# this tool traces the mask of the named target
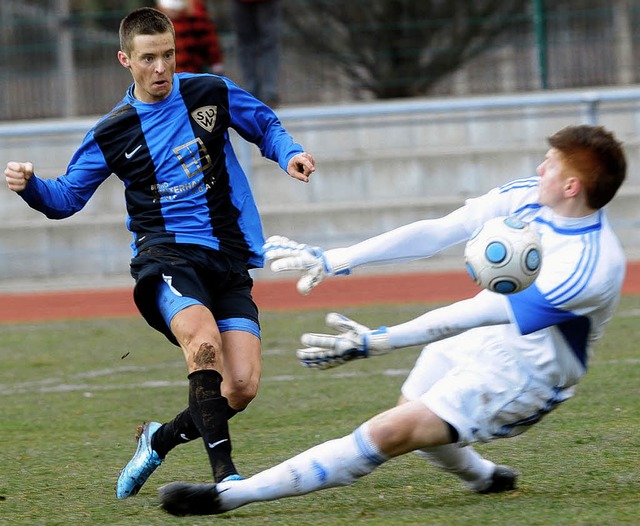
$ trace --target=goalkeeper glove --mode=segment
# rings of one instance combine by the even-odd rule
[[[336,367],[354,359],[363,358],[385,354],[394,349],[389,343],[387,328],[381,327],[373,331],[367,327],[356,322],[338,313],[329,313],[326,318],[326,325],[338,331],[338,335],[307,333],[302,335],[301,342],[307,347],[298,350],[296,354],[302,365],[311,368],[327,369]]]
[[[265,259],[271,262],[270,269],[275,272],[291,270],[297,270],[303,273],[297,284],[297,289],[301,295],[308,295],[314,287],[324,280],[327,276],[349,274],[350,270],[348,262],[339,259],[340,250],[323,251],[321,248],[299,243],[282,236],[271,236],[265,243],[263,247]],[[334,260],[332,265],[329,260]]]

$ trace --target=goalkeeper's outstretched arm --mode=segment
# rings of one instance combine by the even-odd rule
[[[265,258],[274,272],[289,271],[298,271],[302,273],[297,285],[298,291],[305,296],[316,286],[329,276],[350,274],[352,269],[359,266],[412,260],[429,257],[452,245],[468,239],[469,235],[469,223],[462,208],[440,219],[418,221],[368,239],[349,247],[324,250],[319,247],[297,242],[282,236],[271,236],[263,246]]]
[[[483,291],[474,297],[434,310],[407,322],[391,327],[382,327],[372,330],[367,327],[336,313],[329,313],[326,320],[328,326],[339,332],[335,335],[311,333],[303,334],[301,340],[305,347],[297,350],[297,356],[303,366],[324,369],[331,368],[355,359],[384,354],[396,349],[426,344],[452,336],[475,327],[510,323],[510,312],[507,299],[501,295],[487,291]]]
[[[508,305],[508,299],[503,295],[487,291],[481,291],[475,297],[457,302],[428,312],[410,321],[388,328],[390,346],[397,348],[402,348],[417,345],[423,345],[447,338],[476,327],[486,326],[510,323],[510,311]]]
[[[397,228],[355,244],[343,250],[340,258],[347,259],[351,268],[366,265],[385,264],[393,262],[408,261],[430,257],[449,247],[464,241],[468,239],[475,228],[470,228],[471,222],[465,214],[465,209],[461,208],[442,218],[417,221]],[[331,251],[327,251],[328,258],[332,257]]]

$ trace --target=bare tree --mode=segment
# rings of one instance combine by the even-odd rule
[[[409,97],[428,93],[430,86],[444,76],[454,71],[467,61],[491,47],[501,35],[509,31],[514,33],[525,24],[529,27],[531,18],[530,8],[531,0],[288,0],[283,3],[285,20],[299,49],[305,52],[328,56],[350,80],[356,94],[371,94],[377,98]]]

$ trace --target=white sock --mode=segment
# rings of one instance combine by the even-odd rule
[[[222,511],[228,511],[252,502],[274,500],[291,496],[303,495],[310,492],[333,487],[350,485],[361,477],[370,473],[388,459],[373,442],[368,431],[368,424],[365,423],[348,436],[323,443],[305,451],[273,467],[259,473],[245,480],[217,484]]]
[[[436,466],[459,477],[468,488],[476,492],[485,490],[491,484],[491,480],[495,467],[494,463],[485,459],[481,456],[470,446],[460,447],[454,444],[449,444],[443,446],[415,451],[416,454],[422,458],[427,460]]]

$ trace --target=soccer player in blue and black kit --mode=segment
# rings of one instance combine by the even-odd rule
[[[170,20],[158,10],[143,7],[131,13],[121,21],[119,62],[131,72],[134,82],[121,102],[89,131],[62,177],[44,180],[35,176],[32,163],[9,161],[4,172],[8,187],[19,194],[31,207],[54,219],[66,218],[82,209],[101,183],[114,173],[124,184],[128,227],[133,234],[131,272],[136,281],[133,298],[146,321],[182,349],[187,364],[189,384],[188,407],[168,423],[148,422],[138,428],[138,447],[133,457],[121,472],[115,489],[118,499],[135,495],[173,447],[202,436],[216,481],[239,478],[231,457],[228,419],[245,408],[256,395],[261,373],[261,350],[258,311],[251,294],[253,284],[248,269],[263,266],[261,223],[251,190],[233,151],[228,130],[232,127],[246,140],[258,145],[263,155],[276,162],[292,177],[306,183],[314,169],[314,158],[293,141],[271,109],[224,77],[206,74],[175,73],[175,34]]]

